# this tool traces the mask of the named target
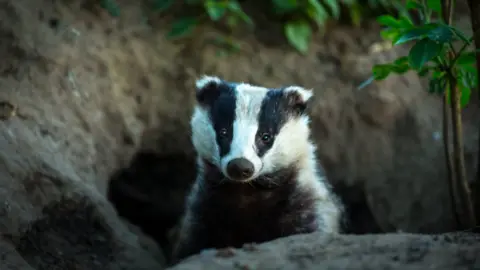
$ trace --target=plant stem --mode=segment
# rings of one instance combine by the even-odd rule
[[[449,142],[449,115],[448,98],[447,91],[444,91],[443,104],[443,124],[442,122],[443,130],[443,137],[444,151],[446,162],[446,166],[448,179],[449,192],[451,204],[452,211],[452,215],[454,219],[456,228],[460,226],[461,223],[460,216],[457,210],[457,200],[456,200],[458,192],[457,191],[455,178],[453,174],[453,165],[451,160]]]
[[[455,178],[455,182],[458,193],[457,199],[460,201],[460,205],[465,214],[461,215],[464,220],[462,224],[463,229],[472,228],[476,226],[475,215],[473,208],[470,191],[466,175],[464,163],[463,142],[461,111],[459,90],[457,86],[457,82],[455,76],[450,72],[448,78],[449,81],[451,97],[451,106],[453,129],[454,164]]]
[[[465,42],[464,44],[456,54],[456,55],[451,64],[453,67],[460,56],[470,44],[473,40],[473,36],[470,40],[469,38],[469,43]],[[475,36],[475,33],[474,34]]]
[[[458,212],[458,200],[457,202],[458,195],[455,175],[454,174],[454,167],[451,159],[449,139],[449,113],[450,111],[448,105],[449,104],[447,86],[448,88],[448,80],[444,87],[443,106],[443,136],[444,149],[448,181],[449,192],[450,196],[452,211],[452,215],[454,219],[455,223],[455,228],[461,227],[462,221]],[[450,18],[449,9],[449,0],[442,1],[442,5],[443,17],[446,24],[450,22],[444,18]],[[449,68],[448,65],[444,64],[446,68]],[[441,58],[440,56],[439,60],[442,65]]]
[[[480,35],[476,35],[480,30],[480,1],[476,0],[468,0],[473,36],[476,52],[476,58],[477,74],[480,81],[480,55],[479,51],[480,47]],[[479,146],[479,153],[477,171],[476,179],[474,183],[473,189],[474,189],[475,202],[474,206],[477,211],[477,215],[476,217],[477,221],[480,220],[480,159],[480,145]],[[477,86],[477,92],[480,105],[480,94],[478,91],[480,88],[480,82]],[[478,142],[480,143],[480,138]]]
[[[446,24],[450,25],[452,24],[453,14],[453,4],[454,0],[443,0],[442,3],[442,10],[443,14],[442,15],[443,19]]]
[[[452,186],[459,187],[453,190],[454,195],[456,190],[458,191],[456,198],[460,203],[460,205],[464,214],[461,215],[463,220],[461,225],[463,229],[475,227],[475,212],[474,212],[464,164],[463,141],[461,112],[460,99],[460,95],[456,79],[454,66],[450,66],[447,78],[451,96],[451,112],[453,128],[454,166],[455,178],[450,180]],[[442,0],[443,19],[447,25],[451,25],[452,23],[454,3],[453,0]],[[456,57],[455,51],[449,50],[448,56],[451,64]]]

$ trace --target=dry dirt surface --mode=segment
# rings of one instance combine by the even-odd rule
[[[159,270],[164,267],[175,226],[182,211],[183,197],[194,177],[194,155],[189,137],[189,117],[192,110],[194,80],[203,74],[214,74],[233,81],[243,81],[270,86],[297,84],[314,89],[316,98],[312,110],[313,139],[318,143],[319,155],[327,175],[347,206],[351,233],[364,233],[404,231],[414,233],[440,233],[454,229],[444,166],[439,99],[426,94],[425,84],[413,74],[393,77],[358,91],[357,86],[369,76],[372,65],[405,54],[405,49],[378,52],[372,49],[379,40],[377,26],[367,26],[363,29],[336,26],[323,37],[316,37],[307,56],[302,56],[283,44],[265,44],[265,33],[279,32],[260,27],[256,34],[240,38],[241,51],[233,55],[217,57],[218,49],[210,43],[217,31],[204,26],[188,39],[175,42],[164,39],[167,28],[165,20],[152,18],[148,26],[138,2],[120,1],[121,17],[113,19],[93,1],[0,0],[0,260],[2,269],[91,269]],[[441,259],[454,253],[460,257],[467,244],[427,241],[425,237],[397,235],[393,236],[343,236],[328,245],[339,253],[322,252],[295,259],[299,264],[306,260],[340,258],[345,261],[368,257],[371,249],[380,258],[385,247],[402,258],[405,253],[403,243],[420,249],[427,242]],[[469,178],[475,170],[477,151],[477,120],[465,120],[465,148]],[[279,240],[265,246],[279,251],[271,251],[269,256],[282,253],[292,240]],[[311,236],[304,238],[312,248],[330,242]]]
[[[241,249],[207,250],[198,255],[190,257],[175,266],[167,269],[172,270],[261,270],[286,269],[290,270],[345,269],[353,270],[382,269],[414,270],[427,269],[445,270],[480,269],[480,248],[478,244],[480,237],[474,238],[470,235],[457,234],[432,236],[408,234],[386,234],[379,236],[366,235],[356,236],[326,236],[319,234],[293,236],[259,245],[246,245]]]

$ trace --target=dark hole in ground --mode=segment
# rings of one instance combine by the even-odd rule
[[[162,155],[148,151],[140,151],[133,157],[128,167],[116,171],[111,177],[107,193],[108,198],[116,209],[119,215],[138,227],[146,234],[152,237],[169,257],[171,250],[171,243],[168,236],[170,230],[176,226],[183,212],[184,198],[195,177],[195,159],[187,155],[178,154],[174,155]]]
[[[381,229],[375,220],[373,215],[368,206],[364,192],[360,187],[349,187],[342,185],[337,185],[332,189],[340,198],[345,207],[343,227],[343,233],[350,234],[359,234],[382,233]]]

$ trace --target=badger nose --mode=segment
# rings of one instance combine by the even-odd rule
[[[236,180],[239,180],[248,178],[252,176],[254,172],[254,167],[253,163],[248,160],[244,158],[238,158],[231,160],[227,165],[227,172],[230,177]]]

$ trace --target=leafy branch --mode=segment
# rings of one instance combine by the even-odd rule
[[[364,6],[361,4],[362,0],[268,0],[270,10],[263,12],[266,13],[272,11],[276,19],[283,22],[283,32],[289,44],[298,51],[305,54],[308,50],[314,28],[322,29],[329,19],[339,20],[343,6],[349,11],[349,16],[355,24],[360,23]],[[203,13],[192,16],[184,16],[176,19],[171,23],[170,28],[166,36],[171,39],[181,38],[191,34],[196,28],[200,24],[208,21],[224,23],[231,31],[242,24],[252,28],[256,26],[251,16],[244,11],[238,0],[184,0],[182,4],[187,8],[201,8]],[[150,10],[157,12],[165,12],[171,9],[171,8],[180,1],[168,0],[150,0]],[[111,15],[116,17],[120,15],[120,7],[115,0],[101,0],[101,6],[108,11]],[[374,8],[387,8],[398,2],[398,0],[393,1],[389,0],[367,0],[367,7]],[[226,42],[233,47],[237,47],[232,37],[224,37],[219,39]]]
[[[476,36],[468,37],[461,31],[451,25],[454,0],[408,0],[406,6],[406,12],[402,12],[397,18],[389,15],[380,16],[377,21],[387,28],[380,32],[383,38],[392,41],[393,45],[400,45],[410,42],[414,42],[407,56],[398,58],[393,62],[374,66],[372,71],[373,75],[369,82],[376,80],[382,80],[393,74],[403,74],[411,70],[416,71],[418,75],[424,77],[430,74],[429,87],[429,93],[443,95],[444,99],[443,110],[443,126],[444,142],[447,170],[449,177],[449,184],[453,210],[459,227],[464,228],[473,228],[476,224],[475,214],[465,171],[462,136],[461,108],[465,107],[470,101],[471,89],[478,88],[478,70],[474,67],[478,57],[475,51],[467,50]],[[450,157],[448,123],[449,109],[450,104],[450,115],[453,125],[453,165]],[[422,22],[416,25],[411,17],[409,11],[418,10]],[[454,44],[458,42],[462,43],[461,49],[456,50]],[[472,13],[472,18],[479,15]]]

